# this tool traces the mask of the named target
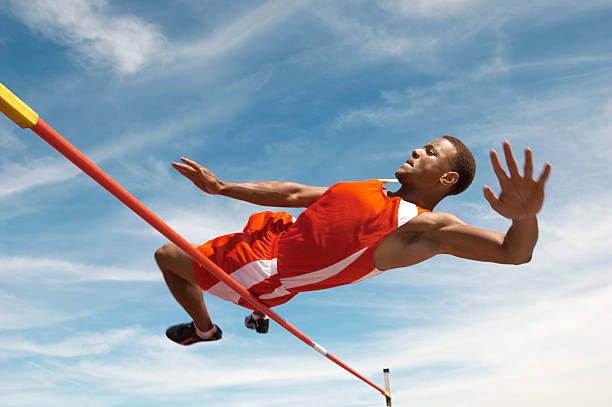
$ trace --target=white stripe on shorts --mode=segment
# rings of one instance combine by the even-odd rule
[[[253,286],[269,278],[277,273],[277,258],[252,261],[231,273],[230,276],[240,284],[247,290]],[[220,281],[205,291],[223,299],[237,304],[241,296],[224,283]]]
[[[257,296],[259,297],[257,298],[264,300],[276,298],[285,296],[293,294],[287,290],[282,286],[278,286],[273,292]]]

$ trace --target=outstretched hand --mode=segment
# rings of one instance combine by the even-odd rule
[[[508,219],[525,219],[536,215],[541,209],[544,199],[544,187],[551,170],[551,163],[546,163],[544,169],[537,180],[533,178],[533,159],[531,149],[525,148],[525,154],[524,175],[520,176],[518,165],[509,142],[505,141],[503,145],[509,176],[504,169],[495,150],[491,150],[490,157],[493,168],[501,187],[499,198],[489,186],[485,186],[483,191],[485,197],[495,211]]]
[[[176,170],[189,179],[199,188],[210,194],[219,194],[222,188],[222,182],[210,170],[194,161],[181,157],[181,160],[188,165],[174,162],[171,164]]]

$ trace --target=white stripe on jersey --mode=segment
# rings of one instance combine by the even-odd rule
[[[364,280],[375,276],[379,274],[383,273],[383,271],[379,270],[375,268],[375,269],[366,275],[355,281],[353,283],[359,282]]]
[[[400,204],[398,208],[398,228],[400,227],[418,215],[418,210],[416,205],[412,203],[406,201],[400,198]]]
[[[316,271],[293,277],[285,278],[281,278],[281,284],[287,288],[293,288],[313,284],[327,279],[341,272],[356,260],[361,254],[367,250],[367,246],[357,252],[332,265]]]

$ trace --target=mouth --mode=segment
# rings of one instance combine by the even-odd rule
[[[414,161],[411,159],[407,160],[406,163],[410,165],[412,167],[414,167]]]

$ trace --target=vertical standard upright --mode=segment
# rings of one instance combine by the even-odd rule
[[[386,401],[386,405],[387,407],[391,407],[392,405],[391,399],[390,378],[390,371],[388,368],[384,368],[386,369],[383,369],[384,377],[385,389],[386,393],[385,395]]]
[[[97,166],[41,119],[38,114],[0,83],[0,111],[22,128],[29,128],[58,151],[99,184],[167,238],[174,243],[203,266],[212,274],[236,292],[255,308],[264,313],[299,339],[327,358],[375,389],[388,398],[390,394],[328,352],[320,345],[312,340],[260,301],[226,273],[197,250],[183,238]]]

